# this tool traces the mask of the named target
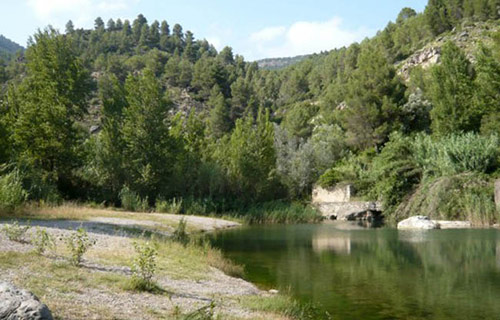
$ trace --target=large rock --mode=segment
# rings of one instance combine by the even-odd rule
[[[8,283],[4,282],[0,282],[0,320],[53,320],[51,313],[45,304],[41,303],[35,295],[25,290],[19,289]]]
[[[429,217],[425,216],[413,216],[398,223],[397,228],[403,230],[421,230],[440,229],[440,224],[437,222],[429,219]]]

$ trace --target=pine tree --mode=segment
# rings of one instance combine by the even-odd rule
[[[460,48],[451,42],[447,42],[442,49],[441,64],[432,68],[432,79],[428,91],[429,96],[433,105],[431,112],[432,128],[434,134],[440,135],[444,135],[461,131],[474,131],[479,129],[480,114],[478,108],[475,107],[473,102],[474,86],[474,74],[470,62]]]

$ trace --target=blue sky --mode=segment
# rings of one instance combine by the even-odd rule
[[[99,15],[105,22],[110,18],[134,19],[139,13],[143,13],[150,22],[157,20],[167,20],[171,26],[178,22],[187,30],[191,30],[198,39],[206,38],[219,49],[227,45],[232,46],[234,52],[243,55],[249,60],[271,57],[291,56],[328,50],[346,45],[372,35],[386,25],[388,21],[394,20],[401,9],[406,5],[422,12],[428,0],[301,0],[266,0],[241,1],[217,0],[178,0],[174,1],[134,0],[1,0],[0,5],[0,33],[24,46],[28,38],[37,29],[50,24],[63,30],[66,22],[71,19],[77,27],[92,28],[94,19]]]

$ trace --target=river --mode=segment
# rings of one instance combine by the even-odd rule
[[[227,257],[245,266],[245,278],[265,289],[276,289],[288,292],[302,302],[315,304],[338,319],[500,319],[500,231],[492,229],[469,230],[400,231],[390,228],[366,229],[349,224],[332,223],[316,225],[254,226],[221,232],[212,236],[213,244],[223,250]]]

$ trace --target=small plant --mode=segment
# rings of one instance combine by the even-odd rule
[[[30,228],[29,224],[25,226],[20,226],[18,222],[16,221],[9,225],[9,224],[4,225],[3,230],[7,237],[10,241],[21,242],[21,243],[26,242],[23,237]]]
[[[173,198],[168,204],[168,209],[169,213],[176,214],[180,214],[182,211],[183,206],[183,202],[182,198],[176,199],[178,198]]]
[[[38,255],[42,255],[44,253],[49,249],[53,249],[55,245],[55,243],[53,238],[47,231],[43,229],[37,228],[35,233],[31,241],[35,248],[34,250]]]
[[[140,212],[148,212],[150,209],[149,204],[149,200],[147,196],[146,198],[140,199],[138,204],[138,208]]]
[[[83,228],[79,228],[77,231],[70,236],[66,238],[67,247],[70,251],[71,255],[71,260],[72,264],[77,266],[81,263],[83,255],[94,245],[95,245],[96,241],[90,238],[87,233]]]
[[[210,320],[215,319],[215,309],[216,305],[213,301],[207,305],[188,314],[183,317],[183,320]]]
[[[141,207],[141,202],[142,202],[139,196],[128,187],[126,186],[121,189],[119,196],[121,203],[123,209],[130,211],[135,211]]]
[[[162,198],[158,198],[155,205],[156,207],[156,212],[161,213],[166,213],[179,214],[182,212],[183,206],[182,207],[183,202],[182,198],[176,199],[178,198],[173,198],[172,200],[168,201]]]
[[[186,231],[187,223],[186,221],[183,217],[179,222],[179,223],[176,229],[173,233],[172,239],[183,244],[187,244],[189,241],[189,236],[187,232]]]
[[[153,245],[148,242],[141,244],[134,242],[134,248],[137,254],[133,261],[132,268],[132,280],[133,288],[140,291],[154,291],[157,287],[153,280],[154,275],[156,271],[157,265],[156,261],[158,253],[157,248]]]

